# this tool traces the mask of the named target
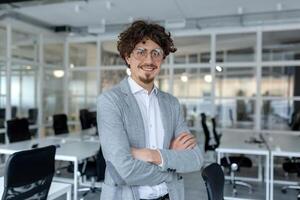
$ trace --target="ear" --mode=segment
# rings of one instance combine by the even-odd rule
[[[130,60],[130,56],[125,56],[125,60],[127,64],[128,64]]]

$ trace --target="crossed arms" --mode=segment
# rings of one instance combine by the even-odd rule
[[[130,118],[131,116],[123,116],[127,114],[123,112],[118,103],[118,99],[114,96],[106,93],[106,95],[102,95],[98,98],[97,107],[97,117],[99,129],[101,146],[107,165],[107,169],[114,182],[119,185],[156,185],[165,182],[169,182],[175,179],[174,172],[182,173],[200,170],[203,161],[202,158],[202,153],[197,145],[195,146],[194,138],[189,137],[192,135],[182,136],[176,137],[171,144],[170,149],[159,149],[160,153],[156,150],[144,149],[132,149],[129,140],[127,131],[124,124],[124,118]],[[179,128],[175,128],[180,133],[185,132]],[[159,165],[163,159],[163,166],[157,166]],[[169,169],[174,169],[171,173]],[[161,154],[162,159],[159,158]],[[181,121],[181,119],[176,121]]]

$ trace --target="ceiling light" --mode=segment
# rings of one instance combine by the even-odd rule
[[[237,14],[242,15],[244,12],[244,10],[242,6],[239,6],[237,9]]]
[[[80,12],[82,8],[81,7],[79,4],[75,4],[74,9],[75,12],[78,13]]]
[[[205,82],[211,83],[212,81],[212,76],[210,75],[205,75],[204,78]]]
[[[24,67],[28,70],[31,70],[33,68],[29,65]]]
[[[54,69],[53,74],[56,78],[60,78],[64,76],[64,71],[62,70],[55,70]]]
[[[183,82],[187,82],[188,81],[188,77],[186,73],[182,73],[181,78],[182,83]]]
[[[70,68],[74,68],[75,66],[75,65],[71,63],[70,66]]]
[[[177,20],[166,20],[165,23],[165,28],[168,29],[173,29],[184,28],[186,25],[186,20],[184,19],[181,19]]]
[[[223,70],[224,69],[220,66],[218,65],[215,67],[218,72],[222,72]]]
[[[112,6],[112,2],[108,1],[106,1],[106,8],[107,10],[111,10]]]
[[[282,11],[282,3],[277,3],[276,6],[277,11]]]

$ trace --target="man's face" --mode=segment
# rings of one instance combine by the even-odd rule
[[[159,74],[161,63],[162,65],[163,57],[163,51],[158,44],[149,39],[144,39],[139,43],[137,44],[132,52],[126,59],[127,62],[130,66],[131,72],[131,76],[138,84],[143,85],[153,84],[155,77]]]

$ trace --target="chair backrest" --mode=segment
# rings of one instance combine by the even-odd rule
[[[6,170],[4,176],[4,190],[2,200],[35,199],[46,200],[55,170],[54,163],[54,158],[56,149],[54,145],[50,146],[23,151],[18,152],[13,154],[8,158],[6,166]]]
[[[210,138],[210,133],[206,123],[206,117],[205,113],[201,113],[201,122],[205,138],[204,149],[205,151],[210,150],[209,144]]]
[[[36,124],[38,115],[38,109],[36,108],[32,108],[28,109],[28,118],[29,124]]]
[[[213,129],[213,133],[214,139],[216,143],[215,147],[217,147],[215,148],[219,147],[220,143],[220,140],[222,135],[217,133],[217,129],[216,120],[217,119],[213,118],[211,119],[213,128],[211,129]]]
[[[86,109],[81,109],[79,112],[79,116],[82,130],[88,129],[92,127],[92,125],[90,121],[90,112]]]
[[[96,160],[97,172],[97,181],[103,181],[105,177],[106,162],[105,161],[102,151],[101,146],[96,156]]]
[[[6,130],[8,138],[10,143],[15,142],[27,140],[31,139],[31,135],[29,129],[29,124],[27,119],[26,118],[22,118],[20,119],[16,119],[8,120],[7,123],[7,130]]]
[[[57,115],[53,115],[53,124],[54,134],[57,135],[62,134],[69,133],[69,131],[67,121],[67,115],[65,114],[55,114]]]
[[[205,183],[207,191],[208,196],[208,200],[223,200],[224,198],[224,173],[220,165],[216,163],[213,163],[203,169],[202,173],[202,177]]]

